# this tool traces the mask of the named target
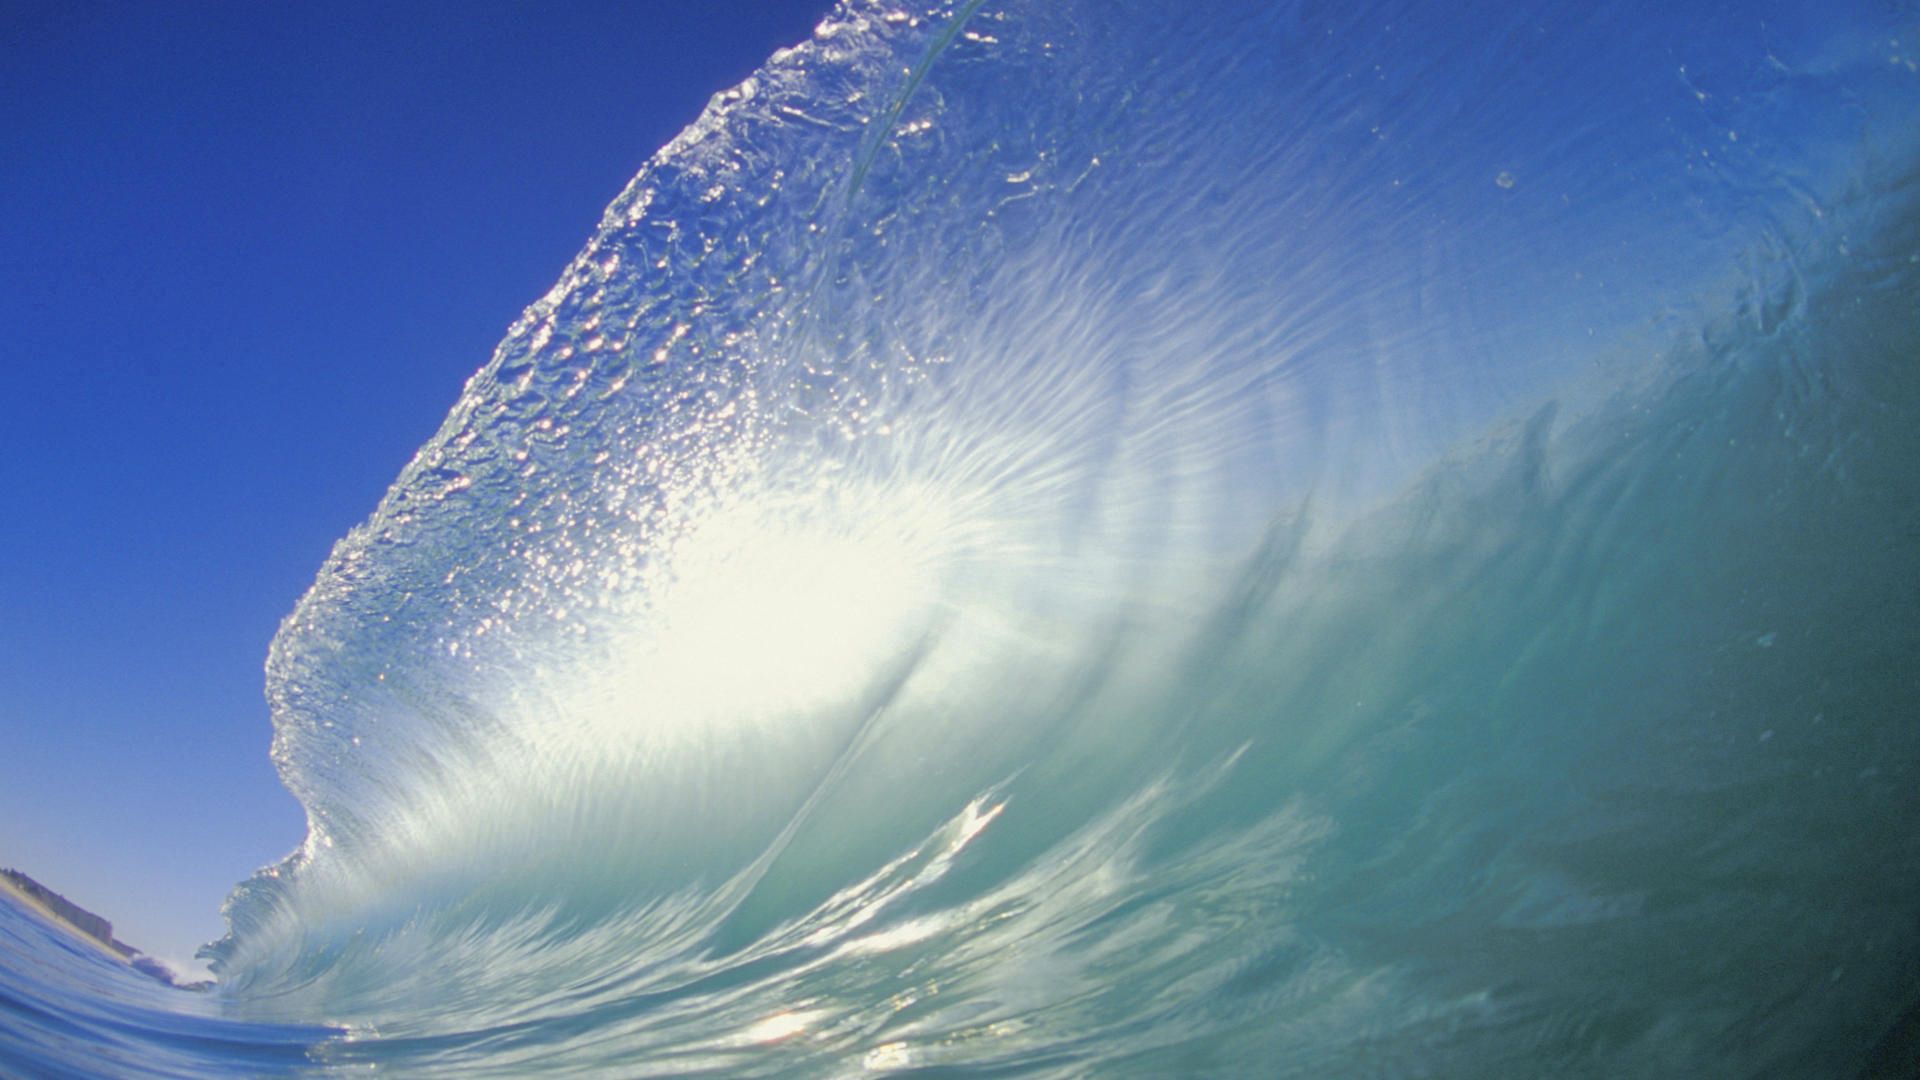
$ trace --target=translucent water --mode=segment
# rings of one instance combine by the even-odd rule
[[[369,521],[342,541],[271,648],[276,764],[311,818],[304,847],[234,892],[211,995],[151,991],[9,914],[0,1061],[24,1073],[847,1076],[948,1068],[959,1075],[1852,1075],[1900,1060],[1892,1029],[1920,997],[1919,686],[1920,420],[1920,17],[1905,5],[1665,5],[1580,13],[1554,5],[851,3],[713,107],[636,178],[555,288],[525,312]]]

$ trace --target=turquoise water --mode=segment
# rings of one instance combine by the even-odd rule
[[[210,994],[165,991],[3,910],[0,1064],[24,1075],[683,1075],[1850,1076],[1902,1062],[1895,1026],[1920,1000],[1916,646],[1920,646],[1920,158],[1920,18],[1909,5],[1680,5],[1574,14],[1550,6],[851,4],[728,94],[635,178],[554,289],[525,312],[369,521],[342,540],[271,646],[276,766],[310,815],[302,848],[234,891]]]

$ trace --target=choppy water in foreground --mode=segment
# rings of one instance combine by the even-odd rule
[[[623,192],[553,292],[529,308],[368,522],[341,542],[271,648],[276,761],[312,823],[301,851],[236,890],[211,995],[165,992],[0,910],[0,1071],[28,1075],[680,1075],[1851,1076],[1900,1066],[1899,1020],[1920,1001],[1920,309],[1920,16],[1911,4],[1667,4],[1580,14],[1557,5],[976,3],[921,8],[856,2],[714,105]]]

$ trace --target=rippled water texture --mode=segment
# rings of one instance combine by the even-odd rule
[[[22,930],[9,939],[0,1063],[77,1072],[844,1076],[951,1067],[954,1075],[1850,1076],[1912,1059],[1895,1026],[1920,998],[1916,646],[1920,646],[1920,168],[1920,17],[1910,3],[1546,4],[851,3],[713,107],[634,179],[554,289],[525,312],[369,521],[341,542],[271,647],[275,762],[312,823],[301,850],[235,891],[212,995],[148,994]]]

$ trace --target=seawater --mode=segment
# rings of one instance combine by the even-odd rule
[[[1902,1031],[1920,998],[1920,683],[1920,74],[1920,15],[1908,4],[1561,5],[849,3],[713,105],[622,192],[559,284],[524,313],[368,521],[342,540],[270,648],[275,765],[310,817],[300,850],[235,889],[209,994],[169,992],[0,907],[0,1071],[13,1075],[573,1075],[1850,1076],[1911,1066]]]

